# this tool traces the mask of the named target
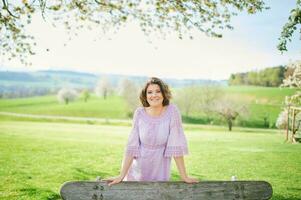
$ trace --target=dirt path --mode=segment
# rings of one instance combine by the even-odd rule
[[[83,117],[73,117],[67,116],[49,115],[44,115],[26,114],[21,113],[5,112],[0,112],[0,115],[9,116],[19,117],[24,118],[43,119],[59,120],[78,121],[90,121],[104,123],[131,123],[131,120],[121,119],[117,119],[101,118]]]

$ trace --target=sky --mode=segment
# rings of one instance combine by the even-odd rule
[[[145,76],[157,76],[163,78],[174,78],[181,79],[185,78],[196,79],[225,80],[233,73],[243,72],[281,65],[285,65],[301,57],[301,43],[299,32],[295,33],[292,42],[288,44],[288,52],[281,53],[276,48],[282,27],[286,22],[290,11],[295,5],[295,0],[268,0],[266,4],[271,8],[255,15],[250,15],[246,13],[240,13],[231,20],[235,30],[228,30],[223,32],[223,38],[211,38],[201,32],[193,31],[194,40],[186,39],[180,40],[174,35],[170,35],[165,39],[145,36],[139,28],[133,24],[129,24],[115,34],[109,33],[99,38],[97,30],[87,31],[81,31],[77,37],[73,37],[71,41],[67,41],[69,37],[63,29],[54,27],[37,17],[27,31],[35,36],[38,45],[36,49],[37,54],[31,57],[32,66],[25,66],[15,61],[9,61],[4,58],[0,58],[0,70],[41,70],[67,70],[96,73],[96,74],[105,73]]]

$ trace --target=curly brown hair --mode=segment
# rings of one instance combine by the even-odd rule
[[[140,94],[140,100],[143,106],[144,107],[148,107],[150,106],[147,100],[146,94],[148,86],[152,84],[157,84],[159,86],[162,93],[163,99],[163,103],[162,101],[163,106],[169,105],[171,97],[172,97],[171,92],[167,84],[165,83],[160,79],[155,77],[151,77],[146,83],[142,90]]]

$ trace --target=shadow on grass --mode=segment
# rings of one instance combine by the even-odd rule
[[[82,168],[75,168],[75,173],[74,171],[73,179],[78,180],[89,180],[93,179],[96,180],[96,178],[98,175],[101,179],[104,178],[108,177],[109,175],[108,173],[97,171],[81,169]]]
[[[170,179],[173,181],[180,181],[181,179],[181,178],[178,172],[172,172],[171,175],[172,178]],[[199,179],[199,180],[203,180],[203,178],[200,174],[196,173],[189,173],[189,176]]]
[[[44,200],[57,200],[61,199],[60,195],[59,194],[54,192],[50,190],[39,188],[29,187],[31,188],[23,188],[18,191],[20,191],[22,196],[26,196],[32,198]]]
[[[287,197],[278,194],[274,194],[272,200],[301,200],[301,195],[298,197],[289,197],[285,196]],[[287,191],[290,191],[294,193],[295,194],[301,194],[301,187],[289,187],[288,186]]]

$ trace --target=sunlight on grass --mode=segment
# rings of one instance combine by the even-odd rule
[[[29,122],[8,122],[0,122],[0,177],[2,181],[0,183],[1,199],[60,199],[58,192],[60,187],[65,181],[76,180],[93,180],[98,176],[103,177],[116,176],[119,171],[126,142],[130,127],[122,126],[108,126],[76,124]],[[241,131],[231,132],[193,129],[185,131],[189,142],[190,155],[185,158],[189,174],[203,180],[230,180],[231,175],[236,175],[239,180],[266,180],[272,184],[274,191],[274,199],[296,199],[301,189],[301,158],[297,156],[301,151],[301,145],[283,143],[283,137],[278,131],[262,132],[252,128],[253,132]],[[172,175],[172,180],[179,180],[178,172],[173,162]]]

